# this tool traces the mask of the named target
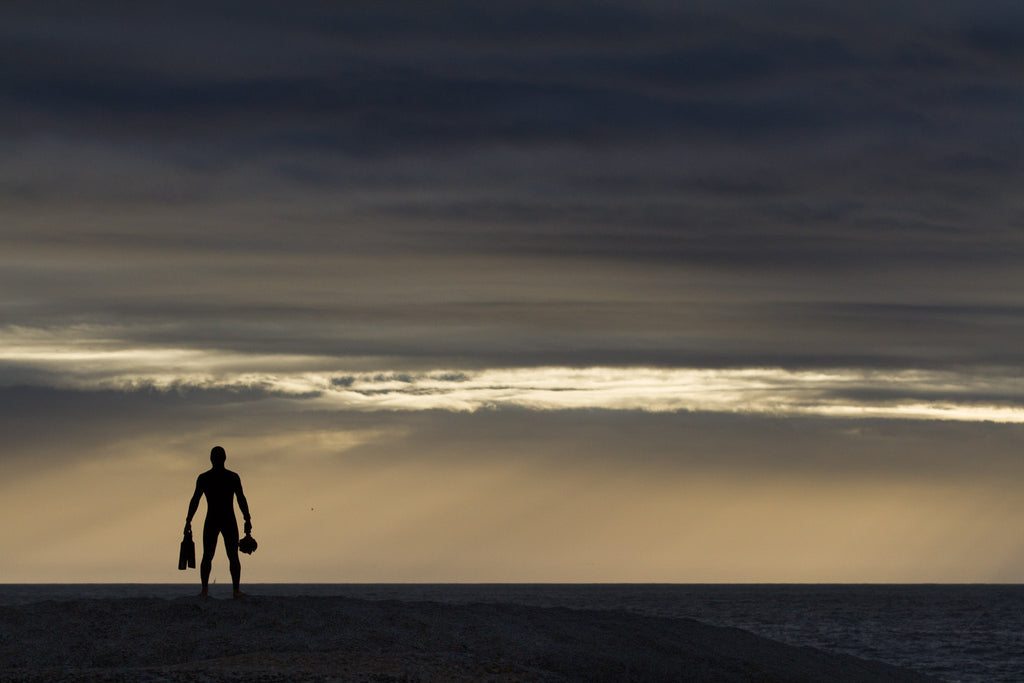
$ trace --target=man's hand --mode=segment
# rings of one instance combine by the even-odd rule
[[[245,520],[244,525],[244,532],[245,534],[249,534],[251,532],[252,528],[251,521],[249,520]]]

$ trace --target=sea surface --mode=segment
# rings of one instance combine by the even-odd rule
[[[810,646],[912,668],[948,681],[1024,681],[1024,585],[832,585],[550,584],[246,584],[246,591],[254,595],[297,596],[345,596],[371,600],[432,601],[447,603],[499,602],[538,606],[622,610],[649,615],[692,618],[715,625],[738,627],[789,644]],[[16,605],[48,600],[139,597],[177,598],[198,592],[194,584],[0,584],[0,605]],[[212,585],[212,597],[230,599],[230,586]]]

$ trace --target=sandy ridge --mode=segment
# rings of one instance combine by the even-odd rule
[[[0,680],[157,681],[281,680],[422,681],[475,680],[512,681],[640,680],[789,681],[926,681],[927,677],[883,664],[781,644],[738,629],[712,627],[692,620],[651,617],[619,612],[486,604],[450,605],[427,602],[368,601],[339,597],[253,597],[239,601],[190,598],[51,601],[0,609]]]

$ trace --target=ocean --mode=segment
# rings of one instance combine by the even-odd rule
[[[692,618],[715,625],[738,627],[788,644],[805,645],[912,668],[947,681],[1024,681],[1024,585],[809,585],[575,584],[246,584],[243,588],[252,595],[279,595],[344,596],[372,600],[429,601],[448,603],[498,602],[537,606],[622,610],[649,615]],[[177,598],[198,592],[195,584],[0,584],[0,605],[16,605],[48,600],[141,597]],[[212,585],[212,597],[230,599],[230,586]]]

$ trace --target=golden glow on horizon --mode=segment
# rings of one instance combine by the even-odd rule
[[[1009,581],[1023,548],[1006,540],[1005,519],[1024,514],[1024,497],[1009,483],[964,486],[961,482],[881,481],[854,477],[848,481],[772,475],[752,479],[743,472],[716,475],[622,470],[599,465],[586,470],[517,462],[512,458],[441,463],[391,460],[355,463],[318,450],[319,437],[296,435],[269,443],[263,438],[232,447],[228,463],[242,475],[261,550],[244,559],[244,582],[442,582],[528,582],[971,581]],[[20,524],[6,525],[0,539],[18,552],[0,557],[0,574],[9,582],[124,581],[195,581],[196,572],[178,572],[174,566],[177,537],[195,476],[204,466],[202,455],[139,462],[139,442],[106,458],[41,473],[14,486],[0,486],[4,515],[35,505],[41,515]],[[226,561],[221,553],[214,562],[214,578],[228,581]],[[276,452],[309,455],[281,461]],[[62,504],[38,506],[40,501],[56,499]]]

